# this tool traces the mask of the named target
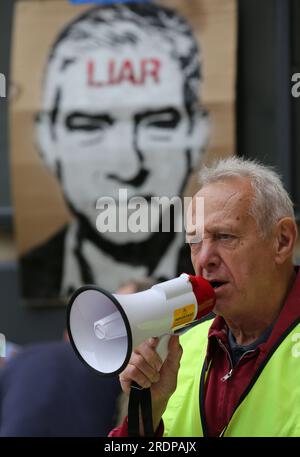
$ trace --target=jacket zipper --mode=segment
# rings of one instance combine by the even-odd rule
[[[222,377],[221,380],[223,382],[227,381],[232,375],[233,369],[234,368],[233,365],[231,356],[228,350],[225,345],[224,345],[220,339],[218,339],[218,342],[223,349],[226,353],[229,361],[230,363],[230,368],[229,372]]]
[[[232,376],[234,368],[233,365],[231,356],[228,350],[221,340],[218,340],[218,341],[220,345],[225,351],[227,354],[228,358],[230,362],[230,367],[231,365],[230,371],[221,378],[221,381],[224,382],[226,381]],[[244,352],[238,361],[236,365],[237,366],[244,357],[246,355],[255,351],[255,349],[251,349],[251,350]]]

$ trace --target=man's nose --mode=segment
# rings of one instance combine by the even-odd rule
[[[201,245],[197,255],[197,263],[202,275],[203,270],[208,272],[212,271],[219,266],[221,261],[220,256],[217,249],[216,244],[214,241],[208,238],[204,238],[201,243]]]
[[[150,171],[144,167],[144,157],[142,151],[138,148],[137,139],[137,133],[134,125],[127,125],[124,121],[118,130],[118,138],[116,138],[120,145],[120,153],[122,157],[126,158],[126,170],[120,166],[120,170],[116,173],[111,173],[107,174],[107,177],[116,181],[120,184],[133,186],[134,187],[139,187],[143,185],[147,179]],[[117,166],[122,164],[122,160],[115,165]]]

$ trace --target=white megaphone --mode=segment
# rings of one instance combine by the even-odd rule
[[[214,290],[210,283],[200,276],[193,276],[184,273],[177,278],[154,285],[148,290],[132,294],[112,294],[96,286],[84,286],[78,289],[72,296],[68,305],[67,318],[68,331],[71,343],[79,358],[96,371],[104,375],[117,374],[123,370],[128,363],[132,350],[145,340],[151,337],[163,337],[166,347],[170,335],[187,328],[195,321],[212,311],[215,301],[215,295]],[[166,348],[161,347],[158,351],[164,360]]]

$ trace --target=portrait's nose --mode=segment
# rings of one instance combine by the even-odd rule
[[[120,161],[116,164],[117,172],[110,173],[106,174],[108,178],[114,180],[119,184],[128,185],[135,187],[139,187],[143,185],[147,179],[150,171],[144,167],[144,157],[141,151],[139,150],[137,140],[137,133],[133,123],[127,122],[129,123],[124,122],[120,124],[116,133],[116,141],[119,142],[120,156]],[[126,164],[126,167],[122,167],[122,163]]]
[[[203,275],[203,272],[211,273],[220,266],[221,259],[217,250],[216,245],[212,240],[208,238],[204,238],[201,243],[201,245],[197,253],[196,263],[197,265],[197,270],[199,270],[199,274]]]

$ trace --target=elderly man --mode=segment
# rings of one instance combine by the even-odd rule
[[[300,334],[300,276],[293,264],[293,250],[297,235],[297,230],[292,203],[277,174],[263,165],[233,157],[219,162],[212,167],[203,169],[200,176],[201,189],[193,199],[193,216],[188,226],[187,234],[191,249],[191,257],[196,274],[201,275],[212,283],[216,293],[215,318],[196,326],[181,337],[179,345],[178,337],[174,336],[170,340],[168,358],[163,362],[155,350],[158,341],[147,341],[134,350],[128,366],[120,375],[123,390],[129,392],[132,380],[144,387],[151,387],[154,427],[158,436],[163,433],[167,436],[300,436],[300,419],[299,352],[296,347]],[[204,216],[203,227],[193,225],[197,208],[196,197],[204,197]],[[126,435],[126,420],[121,428],[112,432],[111,436]]]

